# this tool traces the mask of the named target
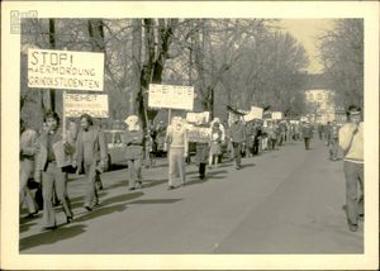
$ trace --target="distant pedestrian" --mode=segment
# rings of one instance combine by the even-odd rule
[[[217,166],[220,161],[220,157],[222,154],[222,145],[224,138],[224,131],[220,128],[220,124],[221,125],[219,121],[214,119],[210,126],[211,131],[210,138],[210,144],[209,161],[209,165],[210,167],[214,165]]]
[[[329,145],[331,141],[331,123],[332,122],[328,121],[326,126],[325,128],[325,132],[326,146],[330,146]]]
[[[361,117],[361,108],[353,105],[351,105],[348,109],[347,115],[348,121],[339,131],[339,144],[343,151],[344,155],[344,159],[343,166],[346,183],[346,206],[347,221],[350,231],[356,232],[358,228],[358,219],[364,216],[364,196],[363,192],[364,180],[364,165],[363,142],[363,133],[364,127]],[[358,193],[358,185],[360,189]]]
[[[52,229],[56,228],[56,223],[55,212],[52,200],[54,187],[55,187],[58,199],[62,204],[66,217],[66,222],[69,223],[73,220],[73,213],[71,209],[70,202],[67,191],[67,174],[64,169],[66,167],[72,165],[71,155],[74,153],[75,149],[73,145],[66,141],[64,141],[62,129],[59,128],[60,119],[57,113],[50,111],[45,114],[44,120],[46,123],[47,128],[38,139],[38,146],[36,156],[36,178],[39,179],[42,173],[43,201],[44,199],[43,220],[45,229]]]
[[[96,186],[97,179],[100,178],[100,174],[106,169],[108,157],[107,156],[107,148],[104,133],[100,128],[94,125],[94,122],[91,116],[87,114],[80,115],[80,123],[81,129],[77,137],[76,146],[77,151],[76,156],[77,174],[80,174],[83,169],[86,176],[86,187],[84,208],[90,211],[99,203],[99,199]]]
[[[240,169],[241,168],[241,164],[242,150],[245,146],[246,138],[246,132],[245,127],[240,118],[236,117],[230,128],[230,136],[233,148],[234,153],[234,157],[236,165],[236,169]]]
[[[322,123],[319,123],[317,127],[318,134],[319,136],[319,140],[323,140],[323,127]]]
[[[339,128],[336,122],[337,121],[333,121],[330,127],[329,136],[329,159],[333,161],[336,161],[338,157],[338,149],[339,141],[338,143],[339,137]]]
[[[304,140],[305,148],[306,150],[310,150],[310,145],[313,134],[313,130],[312,126],[309,121],[307,121],[302,124],[302,133]]]
[[[153,166],[154,162],[154,157],[153,159],[154,154],[153,153],[154,143],[152,135],[151,130],[148,129],[145,135],[145,149],[144,147],[145,153],[145,166],[148,167],[148,168]]]
[[[277,138],[277,134],[274,126],[272,121],[270,120],[268,120],[267,125],[266,132],[268,139],[268,149],[271,150],[275,150],[276,146]]]
[[[159,157],[163,157],[165,152],[167,151],[167,148],[165,140],[167,128],[164,123],[163,121],[159,121],[159,122],[156,127],[155,132],[156,155]]]
[[[142,172],[143,150],[143,146],[144,134],[138,116],[134,115],[130,115],[125,121],[127,128],[124,134],[123,139],[123,143],[127,145],[125,155],[128,162],[129,188],[129,190],[135,190],[137,187],[137,183],[140,188],[142,187]]]
[[[177,184],[177,178],[180,177],[181,185],[185,185],[186,179],[185,163],[185,159],[188,154],[188,144],[187,133],[184,118],[177,116],[172,118],[171,124],[167,127],[166,142],[168,145],[169,174],[168,190],[176,188]]]
[[[199,173],[199,177],[202,181],[203,180],[206,178],[206,167],[209,161],[209,143],[207,142],[196,142],[196,150],[195,163],[198,164]]]

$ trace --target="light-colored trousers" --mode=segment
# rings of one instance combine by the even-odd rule
[[[95,163],[89,164],[84,164],[84,169],[86,177],[86,192],[84,206],[89,206],[87,207],[93,208],[96,204],[98,201],[98,197],[96,189],[96,180],[97,176],[96,167],[96,161]]]
[[[73,216],[71,209],[70,203],[67,192],[67,173],[63,172],[61,168],[57,167],[56,163],[54,162],[48,164],[47,170],[42,172],[43,198],[44,202],[43,219],[45,227],[51,227],[56,225],[55,211],[53,207],[53,199],[54,187],[56,191],[57,198],[61,203],[65,212],[66,216]]]
[[[34,199],[30,190],[27,185],[28,179],[33,176],[34,165],[34,161],[27,159],[25,159],[20,161],[20,200],[19,198],[20,203],[20,207],[23,207],[22,206],[25,201],[29,213],[35,213],[37,209],[37,207]]]
[[[347,219],[353,224],[358,224],[358,215],[363,214],[364,208],[364,200],[363,193],[364,177],[364,173],[363,171],[364,165],[362,164],[346,161],[345,160],[343,166],[346,183],[346,199],[347,215]],[[358,184],[360,189],[360,192],[358,192]]]
[[[168,185],[171,186],[175,186],[177,182],[177,178],[180,177],[181,183],[185,185],[186,177],[185,167],[184,148],[182,147],[170,147],[169,154],[168,153],[169,167],[169,181]]]
[[[129,183],[129,187],[131,187],[131,188],[136,186],[136,182],[140,182],[142,181],[141,170],[142,164],[142,160],[140,159],[136,159],[134,160],[128,160],[128,165]]]

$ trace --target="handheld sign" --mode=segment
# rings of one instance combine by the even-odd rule
[[[253,106],[252,105],[251,110],[248,114],[243,117],[246,122],[250,121],[254,119],[262,119],[263,117],[263,108]]]
[[[275,120],[281,120],[283,118],[282,113],[283,112],[272,112],[272,119]]]
[[[201,124],[205,124],[209,122],[209,120],[210,112],[206,111],[205,112],[197,113],[192,112],[188,112],[186,115],[186,121],[190,123]]]
[[[210,139],[211,133],[211,129],[209,128],[192,126],[192,125],[188,127],[187,134],[188,140],[189,142],[208,143]]]
[[[84,52],[61,50],[29,49],[28,52],[28,88],[51,89],[83,90],[94,91],[103,91],[104,81],[104,53]]]
[[[63,93],[63,101],[64,115],[67,117],[79,117],[83,114],[86,113],[90,115],[95,118],[108,118],[108,95],[84,94],[69,94]]]
[[[190,86],[161,85],[157,84],[149,84],[148,102],[148,106],[152,108],[156,108],[179,109],[192,111],[194,103],[194,87]]]

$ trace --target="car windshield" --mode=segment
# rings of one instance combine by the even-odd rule
[[[124,131],[122,130],[106,130],[105,133],[105,138],[107,143],[110,144],[117,144],[122,143],[122,135]]]

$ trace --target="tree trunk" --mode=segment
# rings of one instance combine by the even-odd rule
[[[48,34],[49,40],[49,45],[50,49],[54,49],[56,48],[55,35],[55,19],[49,19],[49,36]],[[56,100],[55,102],[56,90],[54,89],[49,89],[51,90],[47,91],[45,95],[47,96],[47,106],[46,106],[48,110],[51,109],[49,110],[55,111],[56,107]]]
[[[141,87],[141,61],[142,39],[142,28],[141,30],[142,25],[140,19],[133,19],[132,22],[133,27],[132,42],[132,68],[135,80],[134,78],[132,89],[128,94],[128,114],[136,114],[139,112],[139,108],[138,104],[139,102],[138,98],[140,93],[143,91]],[[143,115],[139,117],[144,117]]]

